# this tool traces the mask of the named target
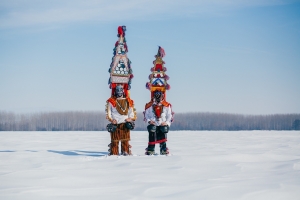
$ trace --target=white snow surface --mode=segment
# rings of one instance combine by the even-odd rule
[[[109,133],[105,132],[0,132],[0,200],[25,200],[23,199],[37,200],[46,199],[65,200],[122,199],[206,199],[277,200],[300,200],[300,131],[171,131],[168,135],[168,145],[171,155],[167,156],[147,156],[143,154],[148,142],[148,133],[144,131],[135,131],[131,133],[132,156],[107,156],[107,146],[110,141]],[[160,150],[157,144],[156,151]]]

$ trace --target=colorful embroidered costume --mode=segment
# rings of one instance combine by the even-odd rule
[[[115,119],[116,129],[115,131],[110,133],[111,135],[111,144],[109,145],[110,149],[110,155],[119,155],[119,143],[121,140],[121,154],[124,155],[131,155],[131,151],[130,149],[131,147],[129,143],[130,139],[130,131],[126,126],[126,119],[130,119],[131,121],[135,121],[136,119],[136,113],[134,107],[133,102],[129,97],[125,98],[123,97],[115,98],[117,97],[112,97],[107,100],[106,111],[107,118],[112,124]]]
[[[160,154],[167,154],[169,153],[168,149],[166,145],[167,139],[167,134],[171,125],[173,118],[174,112],[172,112],[172,108],[171,104],[166,101],[166,90],[170,90],[170,85],[166,83],[169,78],[165,73],[167,69],[164,66],[165,62],[161,59],[166,55],[164,51],[160,46],[158,52],[155,57],[154,66],[151,70],[153,72],[149,76],[150,82],[146,83],[146,88],[151,91],[151,101],[145,105],[144,120],[148,123],[147,130],[148,128],[149,138],[148,146],[146,149],[146,155],[151,155],[155,153],[155,144],[160,144]]]
[[[107,129],[110,133],[111,137],[111,143],[107,146],[109,146],[109,155],[119,155],[119,142],[121,142],[121,155],[131,155],[131,147],[129,143],[130,137],[130,132],[134,127],[134,122],[136,119],[136,113],[133,100],[130,99],[130,93],[129,93],[131,81],[133,77],[131,66],[131,61],[127,57],[128,48],[126,42],[125,36],[126,26],[118,26],[118,34],[119,40],[115,43],[114,54],[111,65],[109,69],[110,76],[109,81],[109,86],[111,90],[111,97],[107,100],[106,109],[106,118],[111,123],[107,125]]]

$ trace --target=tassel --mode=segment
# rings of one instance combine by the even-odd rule
[[[165,80],[169,80],[169,76],[167,75],[164,76]]]
[[[174,120],[174,118],[175,112],[172,112],[171,115],[172,115],[171,122],[175,121]]]
[[[171,88],[169,84],[168,84],[165,86],[166,90],[170,90]]]
[[[163,71],[166,72],[167,70],[167,68],[165,67],[163,67]]]
[[[133,79],[134,77],[134,75],[132,73],[130,76],[130,79]]]
[[[150,90],[151,89],[151,85],[148,81],[146,84],[146,89]]]

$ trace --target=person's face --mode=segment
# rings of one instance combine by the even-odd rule
[[[116,97],[123,97],[123,95],[124,91],[122,87],[119,87],[117,86],[115,91]]]
[[[162,93],[160,92],[155,92],[154,95],[155,100],[158,104],[162,99]]]

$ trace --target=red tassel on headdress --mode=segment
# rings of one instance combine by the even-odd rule
[[[162,58],[166,55],[164,49],[163,48],[159,46],[159,51],[160,55]]]
[[[120,38],[121,34],[123,37],[123,30],[122,26],[119,26],[118,29],[118,35]]]

